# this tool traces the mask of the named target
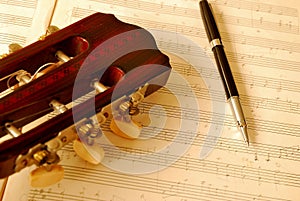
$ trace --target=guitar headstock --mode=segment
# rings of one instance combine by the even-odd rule
[[[95,125],[110,120],[112,131],[121,136],[129,138],[138,138],[140,127],[130,118],[138,113],[137,105],[146,97],[157,90],[166,83],[171,69],[168,57],[160,52],[157,47],[154,39],[148,31],[137,26],[119,21],[114,15],[98,13],[81,20],[61,30],[55,32],[26,47],[21,48],[16,45],[10,47],[13,52],[0,60],[0,137],[12,136],[0,144],[0,178],[6,177],[28,166],[36,165],[40,168],[33,173],[34,178],[33,185],[42,186],[47,184],[40,181],[38,175],[42,172],[61,171],[57,165],[59,158],[57,151],[69,143],[74,143],[74,147],[79,156],[92,163],[99,163],[103,157],[102,149],[93,145],[93,140],[100,136]],[[98,156],[89,155],[87,147],[97,150]],[[24,127],[32,124],[32,122],[37,122],[35,126],[24,131]],[[43,117],[50,114],[55,114],[52,118],[42,121]]]

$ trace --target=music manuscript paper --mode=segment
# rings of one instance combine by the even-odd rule
[[[173,71],[167,85],[146,99],[140,106],[141,116],[140,121],[150,117],[143,130],[139,140],[128,140],[118,137],[109,130],[109,121],[102,126],[103,135],[99,143],[107,151],[102,165],[92,166],[76,156],[70,145],[60,151],[61,163],[65,170],[65,178],[59,183],[44,189],[30,188],[28,182],[29,168],[9,178],[5,190],[3,200],[23,200],[38,201],[42,200],[127,201],[201,201],[215,200],[222,201],[236,200],[243,201],[298,201],[300,196],[300,69],[299,0],[210,0],[219,27],[227,56],[237,85],[247,121],[250,140],[250,147],[246,145],[234,122],[233,116],[226,101],[224,92],[202,22],[197,0],[177,0],[171,1],[151,0],[126,0],[122,1],[104,0],[60,0],[56,2],[46,1],[48,6],[39,7],[42,1],[25,1],[32,3],[18,5],[21,1],[0,1],[1,21],[0,34],[1,48],[10,40],[24,44],[32,41],[32,36],[41,33],[49,23],[62,28],[95,12],[110,13],[122,21],[138,25],[150,31],[155,37],[158,47],[170,57]],[[12,11],[3,8],[18,7]],[[21,9],[27,12],[17,12]],[[48,14],[53,11],[53,15]]]

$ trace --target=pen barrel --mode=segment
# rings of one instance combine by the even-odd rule
[[[208,0],[201,0],[199,3],[200,7],[200,11],[205,29],[207,36],[209,41],[212,41],[214,39],[221,39],[221,37],[215,20],[214,17],[212,9],[210,8],[210,4],[206,1]]]
[[[215,59],[220,76],[225,90],[226,98],[228,99],[233,96],[239,96],[237,88],[235,84],[233,76],[225,53],[224,49],[222,45],[218,45],[214,47],[213,46],[212,50],[214,54]]]

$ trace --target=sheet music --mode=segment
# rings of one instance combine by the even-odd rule
[[[111,200],[115,201],[150,200],[178,201],[195,200],[234,200],[295,201],[299,199],[300,175],[300,124],[298,120],[300,116],[300,83],[298,78],[300,74],[299,12],[300,6],[299,1],[289,0],[258,1],[227,0],[209,1],[212,5],[231,67],[240,95],[245,114],[249,127],[250,147],[246,145],[236,127],[229,107],[225,102],[225,96],[207,39],[200,15],[198,0],[178,0],[174,1],[148,0],[127,0],[123,1],[101,0],[73,1],[58,1],[52,23],[59,27],[64,27],[95,12],[112,13],[125,22],[136,24],[149,30],[156,38],[159,48],[169,55],[174,71],[167,85],[156,93],[147,98],[141,106],[142,114],[150,113],[151,124],[143,130],[142,139],[134,141],[119,138],[110,132],[108,123],[103,126],[104,140],[99,143],[107,150],[103,166],[93,166],[84,162],[75,155],[70,145],[61,152],[62,159],[61,163],[65,169],[65,178],[60,183],[44,189],[35,189],[28,186],[28,169],[9,178],[4,200],[72,200]],[[199,157],[204,145],[209,149],[209,155],[203,159]],[[179,150],[171,149],[174,143]],[[22,189],[17,195],[17,189]]]
[[[32,0],[23,1],[17,0],[0,0],[0,54],[8,53],[8,45],[12,43],[17,43],[23,46],[30,44],[38,40],[40,36],[44,34],[49,24],[54,8],[55,0],[40,1]]]

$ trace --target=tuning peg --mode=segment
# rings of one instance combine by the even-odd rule
[[[43,40],[49,35],[60,30],[57,26],[52,25],[48,27],[45,34],[39,37],[39,40]]]
[[[17,43],[13,43],[8,46],[9,50],[9,53],[12,53],[17,51],[23,48],[22,46]]]
[[[47,29],[46,34],[49,35],[60,30],[60,28],[58,28],[58,27],[54,25],[50,25]]]
[[[113,118],[111,121],[110,128],[114,133],[122,137],[130,139],[137,139],[141,133],[142,127],[135,122],[130,118],[129,119],[121,118]]]
[[[149,125],[151,121],[148,116],[148,118],[143,118],[147,120],[145,121],[140,121],[141,119],[141,115],[138,107],[139,103],[143,101],[146,91],[148,87],[148,84],[145,84],[145,85],[141,87],[135,92],[129,96],[129,100],[124,100],[119,102],[116,107],[112,106],[116,110],[115,113],[114,118],[112,118],[110,125],[110,129],[116,134],[122,137],[130,139],[134,139],[138,138],[141,132],[143,126],[148,125]]]
[[[54,164],[53,165],[49,165],[41,166],[32,171],[30,175],[30,182],[32,187],[41,188],[49,186],[54,184],[58,182],[63,179],[64,175],[64,169],[60,165]]]
[[[23,48],[22,46],[16,43],[13,43],[9,45],[8,48],[9,49],[8,53],[3,53],[5,54],[0,55],[0,59],[2,59],[9,55],[10,54],[14,52]]]
[[[75,140],[73,143],[73,148],[77,155],[84,160],[92,164],[96,165],[100,163],[104,157],[104,152],[103,148],[96,144],[90,145],[88,145],[84,143],[79,140]]]

